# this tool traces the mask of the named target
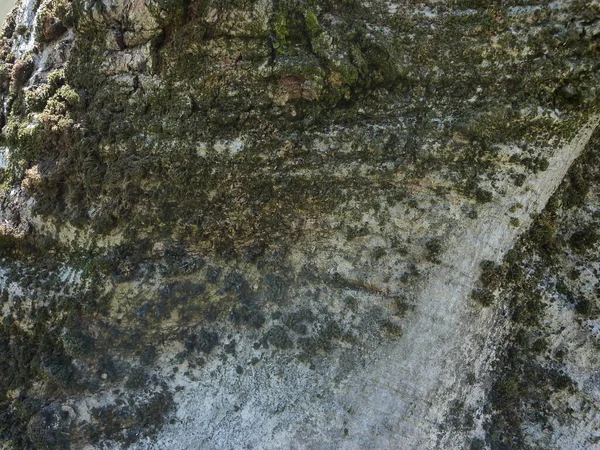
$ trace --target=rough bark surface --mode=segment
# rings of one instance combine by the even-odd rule
[[[0,45],[0,184],[0,442],[7,448],[237,449],[241,448],[588,449],[600,444],[599,319],[599,151],[600,3],[594,0],[526,3],[518,0],[387,1],[337,0],[23,0],[7,18]]]

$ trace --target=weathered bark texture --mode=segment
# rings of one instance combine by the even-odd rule
[[[17,449],[235,449],[246,448],[355,449],[585,449],[600,446],[600,265],[600,147],[598,91],[600,84],[600,1],[588,0],[544,2],[459,0],[438,1],[288,0],[23,0],[7,19],[0,44],[0,291],[0,445]]]

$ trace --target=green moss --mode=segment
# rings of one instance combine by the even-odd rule
[[[476,188],[475,193],[475,199],[476,199],[478,203],[482,203],[483,204],[491,202],[493,199],[493,194],[490,192],[484,189],[480,188]]]
[[[54,92],[59,88],[63,86],[65,82],[65,73],[63,69],[59,69],[53,71],[49,73],[47,78],[50,89]]]
[[[62,36],[67,30],[67,26],[72,26],[74,20],[71,0],[44,0],[39,9],[37,14],[36,29],[36,40],[40,43],[48,43]]]
[[[480,265],[481,269],[481,274],[479,279],[479,283],[485,288],[495,290],[498,286],[502,280],[504,274],[502,270],[492,261],[488,260],[483,260]]]
[[[80,359],[89,358],[92,354],[95,347],[95,343],[93,338],[83,330],[81,328],[81,324],[75,323],[68,328],[67,327],[62,335],[62,343],[65,350],[69,355]]]
[[[142,367],[137,367],[130,372],[125,385],[126,389],[137,390],[143,388],[146,384],[148,380],[148,375],[146,371]]]
[[[382,324],[382,328],[387,335],[392,337],[395,338],[400,338],[402,335],[402,329],[400,325],[392,321],[385,321],[383,325]]]
[[[439,263],[439,257],[442,252],[442,243],[439,239],[435,238],[430,240],[425,244],[426,254],[427,259],[432,262]]]
[[[298,334],[302,334],[303,335],[308,333],[308,325],[315,321],[315,316],[310,309],[303,309],[298,311],[288,314],[283,320],[284,325],[291,330]]]
[[[523,208],[523,205],[521,203],[517,203],[517,204],[512,205],[509,210],[509,212],[513,213]]]
[[[29,110],[33,112],[39,112],[43,111],[44,107],[46,106],[47,102],[51,95],[49,90],[48,85],[44,85],[35,89],[29,90],[25,93],[25,101]]]
[[[74,89],[67,85],[64,85],[57,89],[54,95],[49,101],[55,100],[63,102],[70,107],[76,107],[81,106],[81,99],[78,93]]]
[[[265,335],[265,339],[268,343],[276,348],[283,349],[288,349],[293,348],[294,344],[292,340],[289,337],[286,330],[282,327],[277,325],[269,329]]]
[[[162,27],[169,27],[180,26],[187,20],[188,8],[192,0],[156,0],[149,4],[149,8]]]
[[[487,307],[491,306],[494,302],[495,298],[492,292],[487,289],[476,289],[472,291],[471,296],[472,299],[482,306]]]
[[[593,227],[589,227],[579,230],[572,234],[569,240],[570,246],[575,250],[579,252],[583,252],[590,249],[594,247],[597,242],[600,241],[600,233]]]
[[[15,93],[20,90],[29,79],[32,74],[34,69],[33,56],[28,53],[23,56],[22,58],[15,62],[12,69],[12,73],[11,92]]]
[[[273,27],[276,38],[276,40],[273,45],[276,50],[279,54],[285,54],[287,48],[290,44],[289,38],[290,34],[288,19],[283,13],[282,15],[278,16],[274,21]]]
[[[23,24],[21,24],[15,28],[15,33],[20,36],[24,36],[28,31],[28,29],[27,25]]]
[[[25,101],[29,111],[38,112],[43,111],[49,100],[59,91],[58,96],[59,99],[65,100],[72,106],[76,106],[80,105],[80,99],[77,93],[66,85],[65,87],[64,70],[57,70],[50,73],[46,83],[34,89],[27,90],[25,93]]]
[[[541,249],[545,255],[551,257],[552,253],[560,246],[560,241],[557,235],[557,227],[554,215],[547,213],[538,217],[538,218],[532,225],[529,231],[529,237],[533,243]]]
[[[581,315],[584,316],[591,316],[594,312],[593,304],[591,300],[586,298],[585,298],[581,298],[576,302],[575,307],[575,309],[576,313]]]
[[[22,159],[26,161],[33,161],[38,160],[41,155],[46,144],[44,129],[42,124],[38,121],[32,122],[20,121],[11,117],[8,122],[4,131],[4,136],[10,147],[16,149],[16,154],[13,159],[17,160]]]
[[[46,450],[66,450],[70,447],[68,438],[69,434],[68,420],[66,420],[62,417],[61,412],[54,404],[43,408],[32,417],[27,426],[27,437],[35,449]]]
[[[306,14],[306,25],[308,32],[312,39],[319,36],[322,31],[322,29],[319,23],[318,17],[316,13],[313,9],[309,9]]]
[[[0,194],[7,192],[12,186],[14,181],[15,177],[14,171],[7,168],[8,169],[0,169]]]
[[[357,238],[362,237],[368,236],[371,232],[368,224],[365,223],[361,225],[351,226],[347,227],[346,235],[347,241],[351,241]]]
[[[92,444],[100,445],[102,440],[112,441],[128,447],[142,436],[153,437],[162,427],[174,409],[173,395],[167,391],[155,392],[146,401],[133,405],[119,399],[113,404],[92,409],[92,422],[86,431],[86,436]]]

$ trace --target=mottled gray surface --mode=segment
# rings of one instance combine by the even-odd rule
[[[534,253],[522,267],[492,275],[521,236],[533,235],[556,259],[566,251],[553,241],[561,206],[549,200],[585,147],[598,122],[600,3],[574,0],[531,5],[518,1],[396,1],[146,0],[24,0],[0,47],[1,143],[4,167],[0,168],[0,351],[0,377],[0,443],[9,448],[220,449],[259,448],[338,449],[471,449],[531,448],[578,449],[596,443],[598,381],[580,361],[595,352],[588,335],[575,333],[573,323],[552,314],[513,287],[534,277],[541,287],[546,282]],[[583,346],[563,356],[565,369],[552,360],[536,365],[545,396],[523,395],[530,380],[512,356],[518,348],[528,358],[522,332],[547,335],[562,325]],[[596,234],[578,228],[573,244],[591,254],[568,253],[573,265],[590,265],[598,246]],[[594,328],[599,313],[591,286],[574,303]],[[598,218],[594,200],[579,206],[591,223]],[[571,402],[573,406],[542,418],[538,413]],[[545,327],[532,318],[540,316],[553,323]]]

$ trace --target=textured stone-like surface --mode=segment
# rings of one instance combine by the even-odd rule
[[[520,282],[541,295],[552,295],[535,263],[535,229],[542,226],[545,245],[556,230],[537,216],[589,140],[598,122],[598,2],[564,1],[538,5],[515,2],[208,1],[156,0],[24,1],[6,22],[0,56],[2,111],[1,277],[2,297],[0,405],[0,439],[13,448],[462,448],[583,448],[597,444],[597,380],[589,375],[597,350],[562,312],[546,311],[518,290]],[[526,389],[531,338],[514,342],[513,331],[546,336],[563,326],[582,349],[570,351],[562,377],[553,376],[541,391]],[[578,263],[594,274],[596,197],[578,190],[581,200],[571,212],[559,204],[560,214],[581,214],[588,228],[576,229],[571,263],[544,266],[549,278]],[[582,293],[576,304],[593,326],[599,308],[590,277],[568,288]],[[514,275],[505,255],[533,222],[532,232],[518,246],[524,259]],[[557,363],[536,359],[535,373],[547,373]],[[524,311],[547,319],[523,320]]]

